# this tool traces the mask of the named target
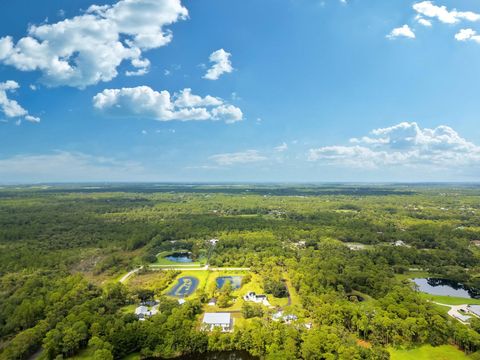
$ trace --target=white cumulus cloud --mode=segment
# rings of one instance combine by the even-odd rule
[[[479,43],[480,43],[480,35],[476,34],[478,33],[472,29],[462,29],[455,35],[455,39],[459,41],[473,41]]]
[[[150,64],[149,60],[143,58],[144,51],[164,46],[172,40],[172,32],[164,28],[188,16],[188,12],[179,0],[122,0],[112,5],[91,5],[84,14],[55,23],[29,26],[28,35],[16,41],[10,36],[0,38],[0,63],[12,66],[21,71],[40,71],[42,75],[41,81],[49,86],[59,86],[63,85],[81,88],[103,81],[109,81],[118,75],[118,68],[122,62],[129,61],[132,69],[127,71],[127,75],[141,75],[147,72]]]
[[[248,151],[240,152],[228,153],[218,154],[211,156],[210,159],[216,163],[221,166],[228,166],[236,164],[240,164],[253,163],[267,160],[267,157],[262,155],[256,150],[246,150]]]
[[[93,101],[94,107],[111,115],[124,116],[130,117],[135,116],[155,119],[161,121],[172,121],[177,120],[181,121],[200,120],[221,120],[227,123],[233,123],[243,119],[243,113],[239,108],[227,103],[222,99],[208,95],[204,97],[192,94],[191,89],[187,88],[179,92],[172,95],[166,90],[156,91],[146,85],[132,88],[106,89],[94,96]]]
[[[413,31],[409,26],[405,24],[401,27],[396,28],[391,31],[387,36],[388,37],[386,38],[393,39],[400,37],[404,37],[413,39],[415,38],[415,34]]]
[[[310,149],[308,156],[310,161],[318,161],[330,164],[339,164],[353,167],[376,168],[387,166],[421,166],[441,168],[448,168],[467,167],[471,165],[480,165],[480,147],[466,140],[450,127],[442,125],[433,129],[421,128],[416,122],[404,122],[394,126],[373,130],[369,136],[349,140],[353,145],[346,146],[342,145]]]
[[[426,17],[431,18],[435,18],[443,23],[450,24],[454,24],[459,22],[463,20],[474,22],[480,20],[480,14],[475,13],[470,11],[458,11],[455,9],[450,10],[445,6],[439,6],[435,5],[433,1],[423,1],[414,4],[413,9],[419,14]]]
[[[232,73],[233,69],[230,58],[231,54],[223,49],[219,49],[211,54],[209,58],[210,62],[214,65],[209,69],[207,71],[203,78],[210,80],[217,80],[222,74],[227,73]]]
[[[0,110],[6,117],[13,118],[18,118],[22,117],[26,120],[35,123],[40,122],[40,118],[30,115],[28,111],[21,106],[17,101],[13,100],[8,97],[8,93],[14,92],[20,87],[18,83],[9,79],[8,81],[0,83]]]
[[[416,19],[418,23],[426,27],[432,27],[432,22],[430,20],[426,19],[421,16],[417,15]]]

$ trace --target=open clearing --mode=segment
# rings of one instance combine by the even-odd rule
[[[480,305],[480,299],[465,298],[448,296],[434,295],[424,293],[420,293],[421,296],[426,299],[431,301],[449,305],[454,305],[471,304]]]
[[[391,356],[391,360],[467,360],[472,359],[464,353],[453,346],[445,345],[437,347],[433,347],[429,345],[425,345],[418,348],[413,349],[409,350],[401,350],[389,348],[389,351]]]

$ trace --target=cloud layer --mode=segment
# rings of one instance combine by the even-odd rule
[[[369,136],[351,139],[351,146],[328,146],[309,150],[309,160],[332,164],[336,164],[364,168],[377,168],[387,166],[406,166],[444,168],[451,168],[463,167],[475,164],[480,164],[480,147],[464,139],[452,128],[443,125],[432,129],[422,128],[415,122],[404,122],[394,126],[373,130]]]
[[[142,57],[144,51],[164,46],[172,40],[172,33],[164,27],[188,17],[188,10],[181,5],[180,0],[122,0],[113,5],[90,6],[84,14],[52,24],[34,25],[28,29],[28,35],[15,42],[11,36],[0,38],[0,63],[12,66],[21,71],[30,71],[39,70],[42,74],[42,81],[49,86],[59,86],[64,85],[82,88],[103,81],[109,81],[117,76],[117,69],[123,61],[130,61],[132,69],[127,71],[127,75],[142,75],[148,71],[150,62]]]
[[[181,121],[202,120],[221,120],[227,123],[233,123],[243,119],[243,113],[239,108],[227,103],[223,100],[219,98],[210,96],[203,97],[192,94],[191,89],[187,88],[179,92],[172,95],[166,90],[156,91],[146,85],[133,88],[107,89],[94,96],[93,101],[95,108],[111,115],[150,118],[161,121],[172,121],[177,120]]]
[[[209,58],[210,62],[214,65],[209,69],[207,71],[203,78],[210,80],[217,80],[222,74],[227,73],[232,73],[233,69],[230,58],[231,54],[227,52],[223,49],[219,49],[211,54]]]
[[[63,182],[96,181],[123,181],[131,179],[140,180],[145,173],[144,167],[136,163],[127,161],[120,161],[112,158],[104,157],[98,157],[82,153],[74,152],[57,151],[53,153],[39,154],[22,154],[7,158],[0,159],[0,182],[5,183],[12,182],[16,183],[21,182],[31,183],[36,182]]]
[[[20,87],[17,82],[10,80],[5,82],[0,83],[0,110],[6,117],[11,118],[23,118],[28,121],[38,123],[36,122],[40,122],[40,118],[30,115],[27,110],[22,107],[17,101],[8,98],[8,93],[16,91]]]
[[[244,164],[258,162],[267,160],[267,157],[262,155],[256,150],[246,150],[248,151],[241,152],[229,153],[217,154],[210,157],[210,160],[214,161],[217,165],[224,166],[228,166],[238,164]]]

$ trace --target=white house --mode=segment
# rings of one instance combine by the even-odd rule
[[[275,321],[281,321],[286,323],[289,324],[293,321],[299,320],[297,319],[299,318],[295,315],[291,314],[284,314],[283,311],[280,311],[272,315],[272,319]]]
[[[154,315],[158,313],[158,305],[151,308],[150,309],[146,306],[141,305],[135,309],[135,314],[139,320],[145,320],[145,319]]]
[[[232,319],[230,313],[205,313],[204,315],[202,327],[205,330],[211,331],[218,327],[224,332],[232,331]]]
[[[267,306],[269,305],[267,298],[267,296],[262,294],[258,294],[258,295],[254,292],[249,292],[244,296],[244,300],[263,304]]]
[[[207,305],[210,306],[216,306],[216,300],[217,299],[213,298],[211,299],[210,299]]]

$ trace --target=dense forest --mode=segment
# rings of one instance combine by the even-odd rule
[[[143,184],[135,185],[85,185],[0,188],[0,359],[64,359],[68,358],[123,359],[132,354],[142,359],[165,359],[211,351],[245,350],[254,356],[269,359],[390,359],[389,349],[407,349],[426,345],[453,345],[473,359],[480,359],[480,321],[473,319],[468,325],[457,321],[418,291],[410,279],[417,274],[459,282],[475,292],[480,288],[480,186],[426,185],[356,186],[350,185],[272,186]],[[273,321],[268,308],[254,305],[243,306],[238,324],[232,332],[202,331],[199,322],[210,298],[214,295],[226,310],[236,302],[233,288],[200,289],[183,305],[165,292],[178,274],[173,271],[153,271],[159,255],[180,249],[189,252],[194,259],[208,258],[208,266],[219,268],[248,268],[251,272],[242,281],[258,282],[264,292],[279,303],[288,297],[288,305],[281,305],[296,315],[297,322]],[[146,298],[158,299],[159,313],[141,322],[130,309]],[[119,278],[140,266],[143,278],[153,278],[152,283],[119,282]],[[215,247],[209,246],[208,239],[219,239]]]

